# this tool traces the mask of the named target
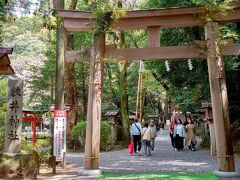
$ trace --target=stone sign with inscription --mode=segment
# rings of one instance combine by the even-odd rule
[[[8,84],[8,103],[7,110],[6,129],[5,148],[5,152],[8,153],[20,153],[21,135],[21,128],[22,128],[21,124],[22,120],[22,114],[23,94],[23,80],[9,79]]]

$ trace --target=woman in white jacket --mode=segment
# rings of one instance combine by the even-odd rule
[[[176,142],[175,141],[176,149],[179,151],[183,151],[184,146],[183,141],[186,135],[185,130],[185,128],[183,124],[182,123],[181,119],[177,119],[177,125],[175,125],[174,130],[174,135]]]

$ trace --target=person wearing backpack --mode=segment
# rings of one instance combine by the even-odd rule
[[[142,127],[140,123],[139,124],[138,119],[135,119],[132,125],[131,126],[130,134],[133,139],[134,148],[134,152],[140,155],[141,155],[140,152],[142,144],[141,141],[141,137]]]

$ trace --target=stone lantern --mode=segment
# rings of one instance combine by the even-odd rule
[[[120,112],[118,111],[110,111],[106,113],[107,119],[108,117],[108,122],[111,126],[111,145],[113,148],[114,144],[115,134],[114,129],[114,125],[117,124],[118,124],[119,119],[120,115]]]

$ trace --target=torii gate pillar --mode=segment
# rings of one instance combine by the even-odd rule
[[[228,101],[226,83],[223,58],[221,55],[219,44],[220,35],[218,23],[214,22],[205,24],[205,37],[207,41],[208,53],[207,59],[208,65],[209,77],[211,96],[213,115],[213,119],[215,128],[217,155],[218,170],[222,172],[234,172],[235,168],[233,152],[233,148],[231,134],[229,113],[228,106]]]
[[[99,162],[100,140],[101,115],[102,110],[101,106],[102,100],[102,87],[103,65],[103,60],[105,48],[105,35],[93,35],[93,45],[91,51],[90,73],[89,82],[88,106],[87,115],[86,139],[85,146],[85,151],[84,170],[96,170],[96,172],[88,172],[91,173],[99,173]]]

